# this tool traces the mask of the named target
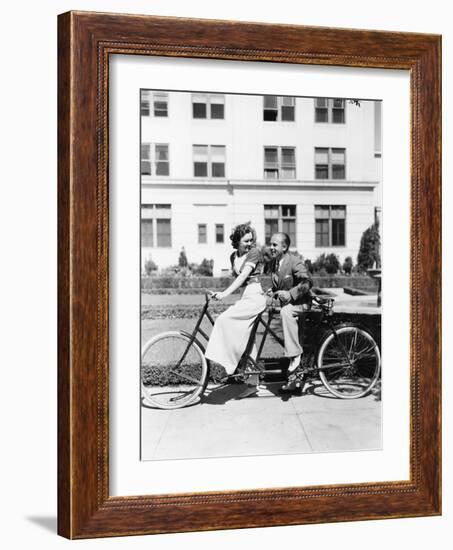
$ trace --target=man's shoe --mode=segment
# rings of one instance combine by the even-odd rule
[[[291,374],[288,378],[288,379],[287,383],[282,385],[280,389],[280,392],[285,393],[290,393],[298,391],[302,391],[304,381],[302,376],[302,380],[297,374]]]

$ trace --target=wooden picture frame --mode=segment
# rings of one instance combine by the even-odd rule
[[[441,38],[435,35],[326,28],[80,12],[71,12],[59,15],[58,194],[59,311],[58,378],[58,533],[69,538],[81,538],[252,527],[436,515],[441,514],[441,315],[441,122]],[[411,118],[411,138],[410,413],[410,480],[342,485],[124,497],[109,496],[109,345],[108,124],[109,58],[110,54],[181,57],[274,62],[409,70],[410,74]]]

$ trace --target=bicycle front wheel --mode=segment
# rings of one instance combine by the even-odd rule
[[[353,326],[343,326],[335,329],[335,332],[330,332],[322,342],[317,355],[317,364],[321,381],[330,393],[342,399],[352,399],[359,398],[369,393],[378,380],[381,366],[381,359],[378,346],[371,334],[363,329]]]
[[[202,350],[196,342],[190,343],[190,338],[182,333],[174,331],[160,334],[148,341],[142,349],[141,362],[141,381],[142,393],[146,404],[163,409],[175,409],[187,406],[198,401],[206,386],[208,378],[208,366]]]

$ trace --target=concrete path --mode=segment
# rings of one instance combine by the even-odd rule
[[[260,390],[260,396],[237,400],[233,399],[245,388],[240,384],[213,387],[208,390],[200,403],[186,408],[168,411],[154,409],[142,404],[142,460],[149,460],[243,456],[364,450],[373,450],[381,448],[382,435],[381,422],[381,402],[377,394],[354,400],[342,400],[330,396],[321,384],[307,384],[302,395],[281,396],[278,392],[281,383],[267,385],[267,389]]]

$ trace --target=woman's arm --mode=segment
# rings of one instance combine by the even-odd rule
[[[246,265],[241,272],[228,288],[223,291],[224,292],[215,293],[215,299],[221,300],[225,298],[231,294],[236,290],[241,287],[244,282],[249,276],[254,268],[252,265]]]

